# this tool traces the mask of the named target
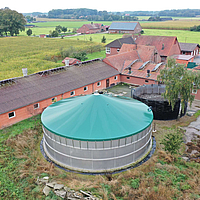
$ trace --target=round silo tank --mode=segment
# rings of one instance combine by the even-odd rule
[[[54,103],[44,110],[41,117],[44,132],[43,143],[44,151],[49,158],[60,166],[73,170],[85,172],[104,172],[113,171],[126,168],[139,161],[145,157],[150,152],[152,144],[152,127],[153,113],[149,107],[139,101],[125,97],[117,97],[100,94],[95,94],[93,95],[79,96],[66,99]]]

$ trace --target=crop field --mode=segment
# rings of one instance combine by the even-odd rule
[[[25,37],[0,38],[0,80],[9,78],[22,76],[22,68],[28,68],[28,74],[31,74],[40,71],[57,67],[58,67],[62,64],[54,62],[48,60],[47,57],[58,56],[59,58],[60,49],[67,49],[71,47],[81,49],[88,49],[92,46],[98,45],[94,42],[84,41],[71,40],[56,38],[58,39],[52,38],[46,38],[30,37]]]
[[[142,28],[147,29],[147,28],[154,29],[160,29],[181,30],[189,30],[190,28],[191,27],[200,25],[200,20],[174,20],[170,21],[165,21],[157,22],[145,23],[141,24]]]

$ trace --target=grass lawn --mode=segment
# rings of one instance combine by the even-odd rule
[[[145,34],[143,35],[149,35],[166,36],[177,36],[179,42],[188,43],[196,43],[200,44],[200,33],[198,32],[189,31],[181,30],[169,30],[153,29],[144,29]]]

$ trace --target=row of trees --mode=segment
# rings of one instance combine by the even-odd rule
[[[146,16],[161,16],[182,17],[195,17],[200,14],[200,9],[182,9],[174,10],[176,9],[171,10],[155,11],[132,11],[120,12],[116,12],[98,11],[95,9],[79,8],[81,9],[54,9],[48,12],[48,16],[47,17],[52,18],[56,18],[77,19],[86,19],[90,21],[108,21],[115,20],[113,21],[121,20],[119,21],[124,20],[124,21],[129,20],[138,20],[138,18],[134,16],[141,16],[139,15]]]
[[[117,14],[109,13],[106,11],[98,11],[95,9],[90,9],[82,8],[80,9],[54,9],[48,12],[48,18],[55,18],[74,19],[85,19],[91,21],[115,21],[120,20],[129,21],[138,20],[138,18],[134,16],[130,15],[126,16],[121,15],[121,13],[119,12],[115,13]]]
[[[190,28],[190,31],[196,31],[200,32],[200,25],[198,26],[194,26]]]
[[[4,33],[7,37],[7,35],[9,32],[11,36],[18,35],[20,31],[24,31],[25,29],[26,21],[23,15],[14,10],[10,10],[9,8],[4,8],[6,9],[0,9],[0,35],[2,36]]]

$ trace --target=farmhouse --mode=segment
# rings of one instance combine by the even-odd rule
[[[110,27],[108,31],[110,32],[108,33],[123,33],[136,34],[141,33],[142,29],[140,23],[138,22],[113,22]]]
[[[103,24],[95,23],[93,25],[93,21],[91,24],[85,24],[77,30],[77,33],[86,34],[90,34],[103,32],[108,30],[108,26],[104,26]]]
[[[181,51],[181,54],[194,56],[198,55],[200,51],[199,52],[200,46],[200,45],[196,43],[179,43]]]
[[[154,46],[157,50],[161,58],[161,62],[165,62],[169,56],[181,54],[181,52],[180,47],[178,42],[177,37],[165,36],[142,36],[144,35],[138,36],[134,36],[133,34],[132,39],[133,37],[133,43],[138,44],[136,45]],[[118,43],[117,40],[114,41],[106,45],[106,54],[107,56],[116,54],[119,52],[120,48],[119,44],[117,47],[117,52],[116,49],[116,43]],[[125,35],[123,38],[125,39],[125,37],[129,42],[130,40],[130,38]],[[129,44],[131,43],[124,42],[124,43]],[[118,41],[120,41],[119,38]],[[123,40],[125,41],[127,40]],[[110,54],[109,53],[110,51]]]
[[[108,56],[117,54],[120,50],[123,44],[135,44],[135,43],[132,37],[128,37],[126,38],[120,38],[113,41],[105,46],[106,48],[106,57]]]
[[[181,54],[181,52],[180,47],[178,42],[177,37],[169,36],[147,36],[141,35],[143,36],[133,36],[135,40],[136,44],[141,45],[151,46],[155,46],[159,53],[161,57],[161,61],[164,62],[166,61],[169,56]]]

